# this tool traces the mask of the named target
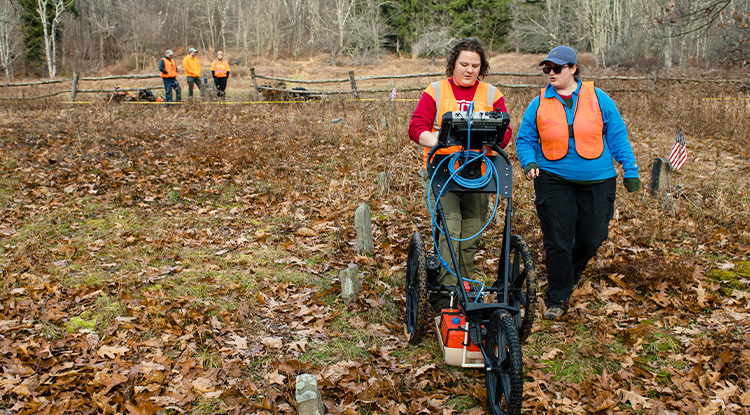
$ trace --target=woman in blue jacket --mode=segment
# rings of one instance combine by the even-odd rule
[[[540,64],[549,84],[532,101],[525,112],[517,134],[517,154],[527,179],[534,181],[535,203],[542,230],[545,250],[548,286],[546,292],[547,309],[544,314],[548,319],[558,319],[567,312],[569,299],[588,262],[607,238],[609,222],[613,217],[616,192],[616,173],[613,159],[621,164],[624,171],[623,184],[629,192],[638,191],[640,184],[635,157],[629,141],[624,122],[612,99],[591,82],[580,82],[576,52],[566,45],[553,48]]]

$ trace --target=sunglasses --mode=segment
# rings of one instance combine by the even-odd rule
[[[546,66],[542,67],[542,70],[544,74],[550,74],[551,71],[554,74],[560,74],[563,68],[568,67],[570,67],[570,65],[556,65],[554,66]]]

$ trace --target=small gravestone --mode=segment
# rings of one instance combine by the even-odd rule
[[[661,206],[663,210],[669,213],[673,213],[675,210],[674,202],[674,198],[672,194],[670,193],[664,193],[664,194],[662,198],[662,206]]]
[[[362,287],[362,283],[359,279],[359,267],[355,264],[344,270],[339,273],[339,278],[341,285],[341,297],[348,303],[355,301]]]
[[[380,193],[380,194],[384,195],[388,193],[389,189],[390,181],[390,174],[386,172],[381,172],[378,176],[378,189]]]
[[[653,196],[657,195],[662,196],[668,191],[670,184],[671,177],[670,175],[671,167],[668,160],[661,158],[656,158],[653,163],[650,187],[650,191]]]
[[[322,415],[326,413],[318,387],[316,377],[309,374],[302,374],[297,376],[296,383],[296,397],[299,415]]]
[[[214,84],[212,83],[210,84],[206,84],[204,88],[205,94],[204,102],[205,101],[216,101],[217,99],[217,92],[218,92]],[[202,97],[204,96],[202,90]]]
[[[355,213],[356,243],[356,250],[357,254],[362,254],[371,253],[373,250],[373,241],[371,220],[371,216],[369,208],[364,202],[357,209]]]

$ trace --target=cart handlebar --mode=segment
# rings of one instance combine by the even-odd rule
[[[440,149],[453,146],[461,146],[462,150],[480,150],[485,146],[499,154],[510,164],[509,156],[500,146],[510,122],[510,117],[508,113],[495,111],[487,112],[481,111],[470,114],[466,111],[454,111],[443,114],[440,131],[438,133],[438,143],[428,151],[428,163],[432,161],[434,154]]]

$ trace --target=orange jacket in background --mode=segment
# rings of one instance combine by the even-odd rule
[[[201,73],[200,63],[198,57],[191,57],[189,53],[183,60],[183,68],[187,77],[200,77]]]

